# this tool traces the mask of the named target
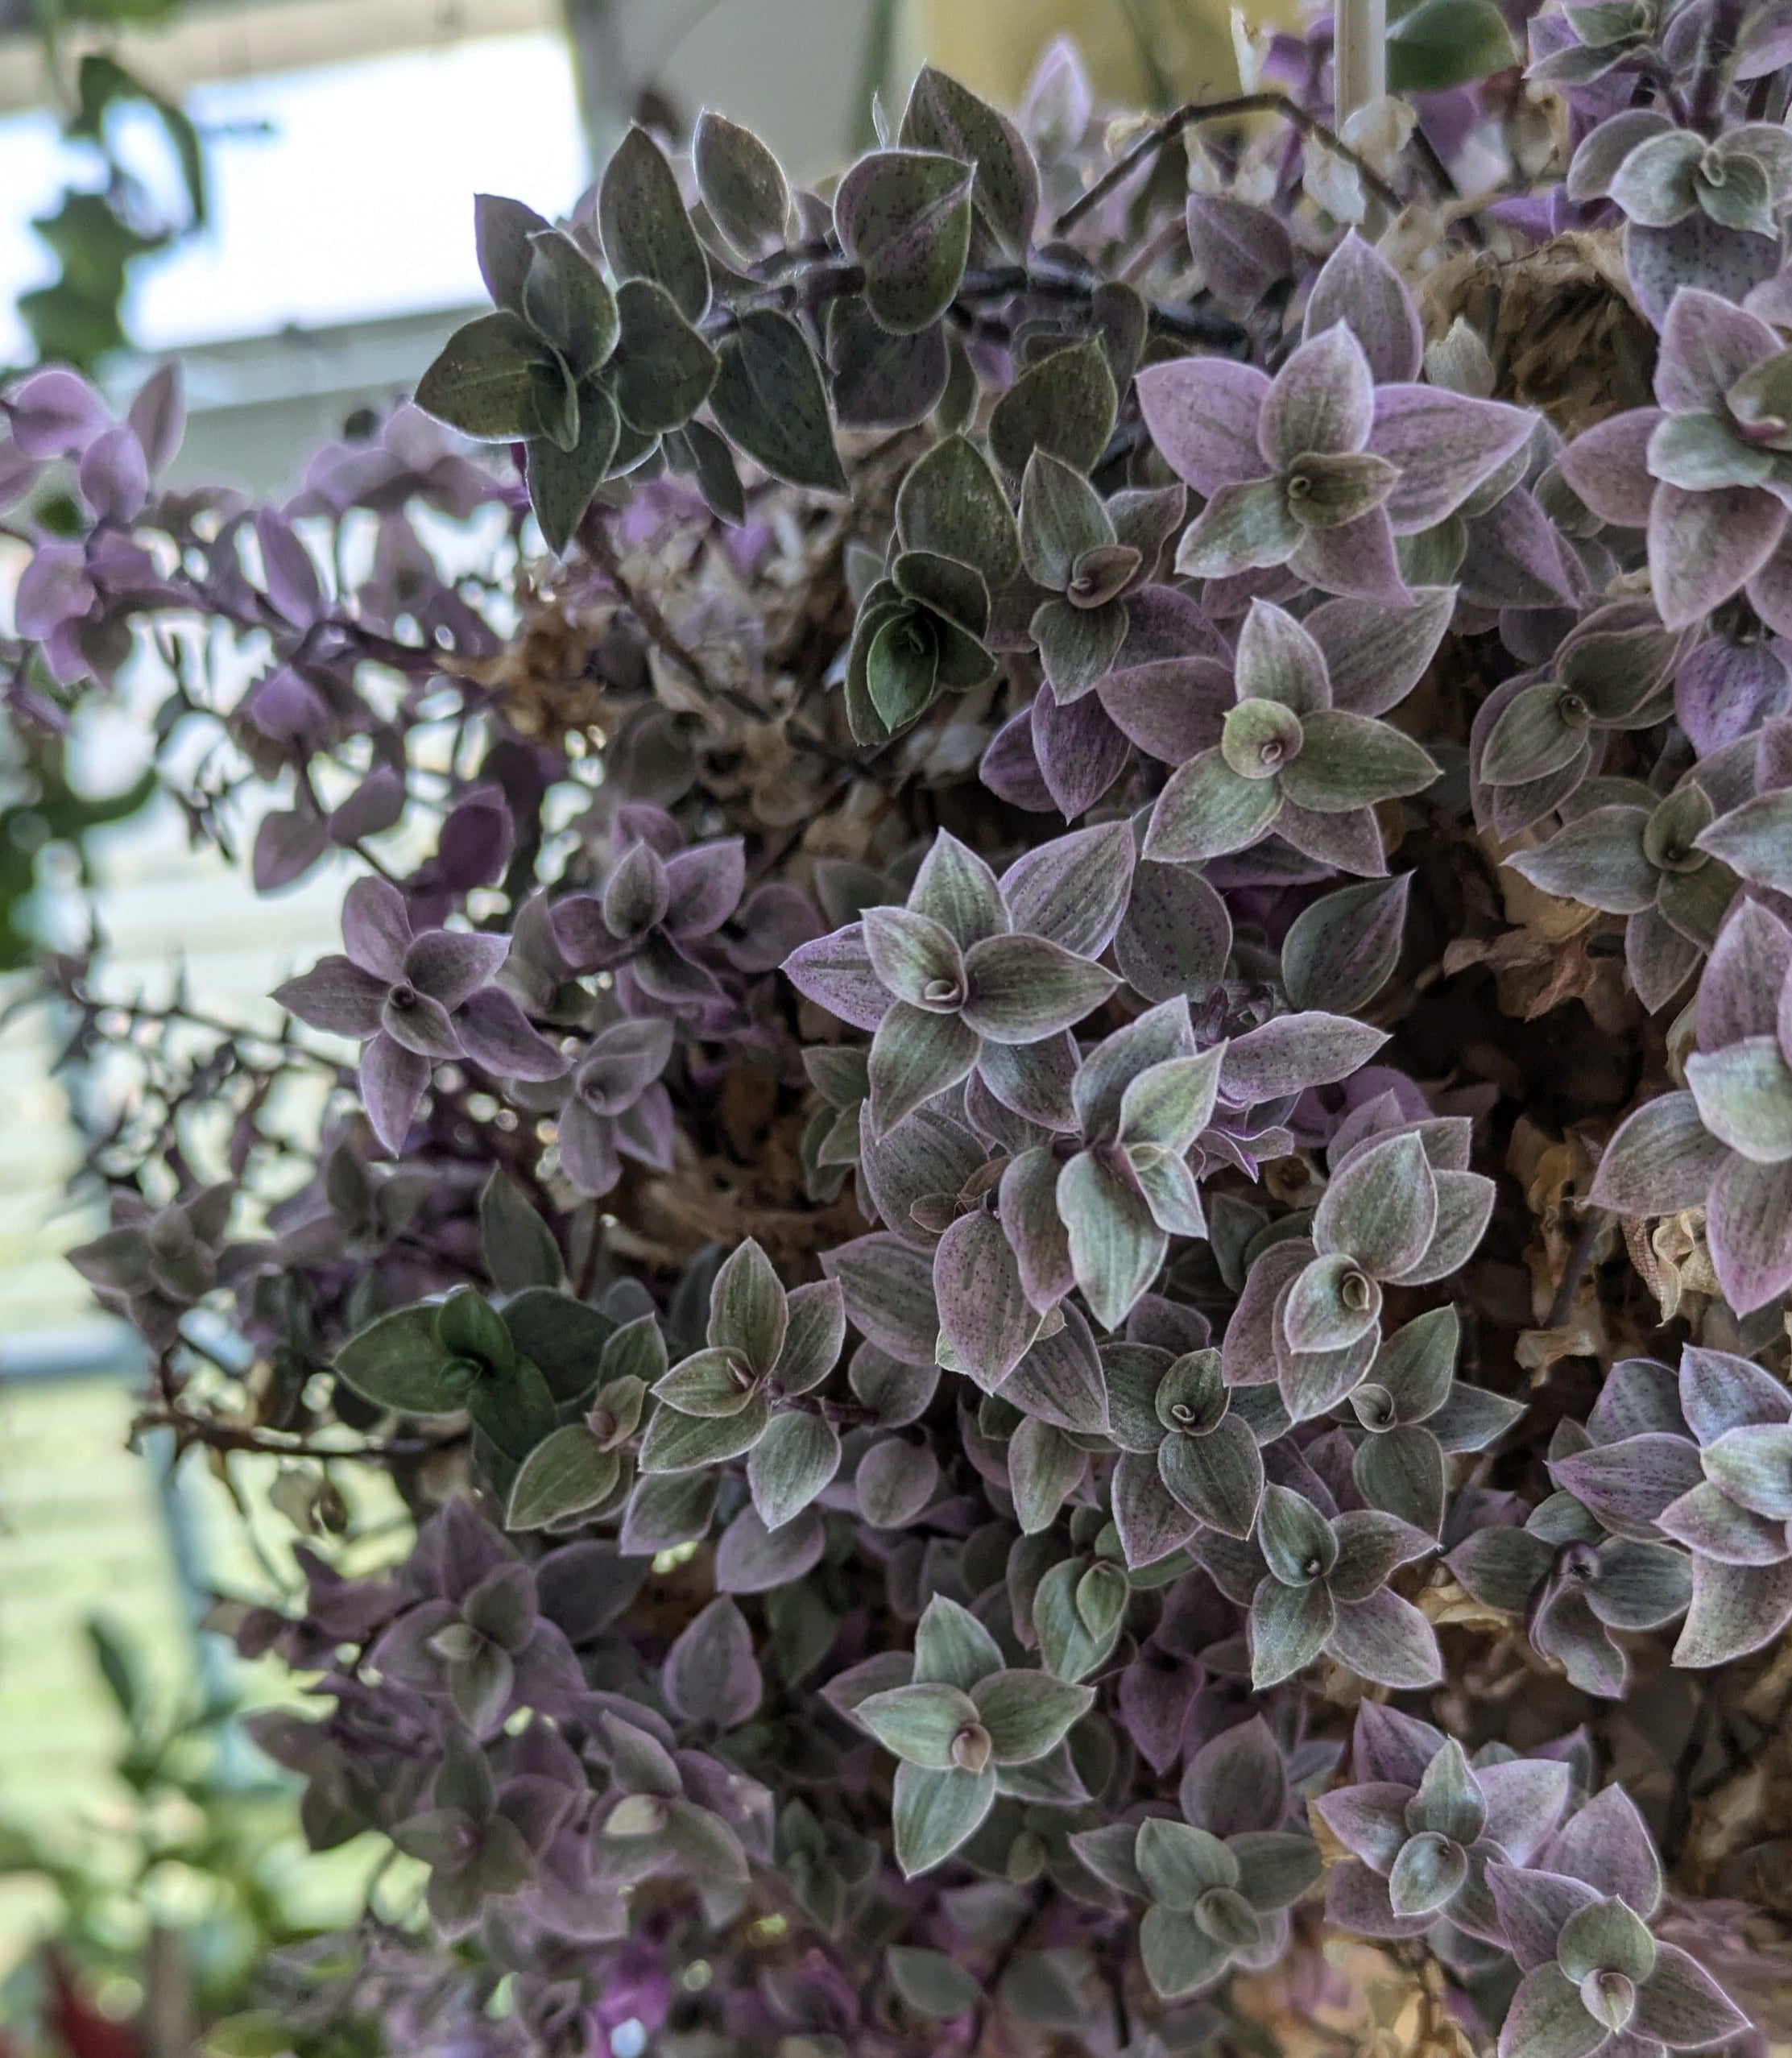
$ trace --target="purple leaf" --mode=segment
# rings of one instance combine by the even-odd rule
[[[1656,1914],[1664,1891],[1662,1869],[1652,1836],[1634,1803],[1621,1787],[1611,1784],[1588,1801],[1553,1838],[1544,1857],[1549,1870],[1584,1882],[1601,1895],[1620,1895],[1633,1911],[1647,1921]]]
[[[1692,1563],[1692,1595],[1686,1620],[1674,1652],[1674,1663],[1679,1667],[1703,1668],[1723,1664],[1758,1650],[1777,1636],[1792,1617],[1792,1559],[1768,1566],[1736,1565],[1695,1556]]]
[[[1773,494],[1755,487],[1738,485],[1699,493],[1665,484],[1657,487],[1648,520],[1648,547],[1651,586],[1662,621],[1670,629],[1691,626],[1739,590],[1762,567],[1780,543],[1787,520],[1786,509]]]
[[[1664,1094],[1635,1111],[1612,1136],[1600,1161],[1590,1195],[1593,1204],[1632,1216],[1666,1214],[1703,1203],[1715,1176],[1728,1159],[1724,1146],[1705,1129],[1691,1092]]]
[[[874,971],[860,921],[855,922],[801,946],[784,961],[784,973],[802,996],[854,1028],[875,1030],[892,1004],[892,997]]]
[[[1041,936],[1083,958],[1097,959],[1111,940],[1127,907],[1134,868],[1134,846],[1130,826],[1123,822],[1101,825],[1053,839],[1024,855],[1002,876],[1000,887],[1016,931]]]
[[[386,982],[357,966],[345,956],[332,955],[322,959],[311,971],[275,988],[272,998],[299,1019],[319,1029],[361,1039],[376,1034],[387,989]]]
[[[149,474],[143,449],[133,431],[123,425],[103,431],[83,452],[77,472],[81,492],[98,520],[121,524],[130,523],[143,509],[148,495]]]
[[[1234,1105],[1247,1107],[1347,1079],[1368,1061],[1388,1040],[1386,1033],[1349,1018],[1314,1010],[1279,1017],[1231,1040],[1227,1046],[1219,1085],[1223,1099]]]
[[[85,553],[78,542],[41,542],[20,574],[14,600],[14,623],[20,636],[36,639],[49,636],[66,620],[83,616],[95,605],[97,592],[88,574]]]
[[[1751,1426],[1792,1422],[1792,1393],[1772,1374],[1732,1353],[1688,1344],[1682,1350],[1678,1390],[1686,1421],[1701,1444],[1709,1444],[1729,1430]]]
[[[1349,324],[1376,381],[1384,383],[1415,379],[1422,362],[1422,331],[1417,313],[1402,280],[1384,257],[1352,229],[1326,260],[1309,295],[1305,317],[1306,333],[1314,336],[1339,321]]]
[[[706,1605],[673,1642],[664,1662],[660,1680],[668,1701],[686,1720],[706,1723],[722,1730],[747,1721],[759,1706],[764,1688],[751,1631],[735,1601],[723,1595]]]
[[[1642,408],[1617,414],[1583,433],[1558,455],[1558,466],[1571,488],[1601,521],[1622,527],[1641,528],[1647,523],[1656,486],[1647,465],[1648,446],[1654,430],[1666,416],[1660,408]]]
[[[902,1364],[933,1366],[939,1327],[930,1255],[884,1232],[849,1241],[822,1255],[822,1269],[826,1277],[839,1279],[843,1289],[848,1319],[867,1341]]]
[[[1098,695],[1090,693],[1066,705],[1060,705],[1049,688],[1041,688],[1030,709],[1031,734],[1037,763],[1053,804],[1067,821],[1081,815],[1107,792],[1124,768],[1129,753],[1127,739],[1108,716]]]
[[[1768,324],[1716,294],[1688,286],[1677,294],[1662,325],[1655,379],[1657,399],[1674,413],[1723,413],[1728,391],[1745,373],[1780,351],[1780,340]]]
[[[1522,1869],[1496,1862],[1488,1866],[1488,1876],[1505,1937],[1517,1965],[1526,1972],[1554,1962],[1561,1931],[1570,1917],[1600,1900],[1600,1895],[1587,1882],[1554,1870]]]
[[[1792,1284],[1792,1159],[1761,1165],[1737,1156],[1731,1159],[1715,1180],[1708,1196],[1707,1230],[1713,1265],[1726,1299],[1738,1315],[1747,1315],[1778,1299]]]
[[[1461,506],[1475,488],[1524,447],[1531,433],[1534,418],[1523,410],[1422,385],[1383,387],[1376,392],[1374,423],[1367,447],[1400,466],[1400,476],[1383,510],[1396,535],[1412,535],[1432,526]]]
[[[35,373],[13,388],[7,399],[12,440],[27,457],[44,458],[72,455],[83,451],[110,425],[110,417],[101,396],[84,379],[68,370],[53,368]]]
[[[568,1060],[557,1048],[535,1030],[511,995],[498,988],[488,987],[475,992],[454,1012],[454,1025],[467,1057],[500,1078],[541,1082],[559,1077],[568,1070]]]
[[[1670,1944],[1657,1944],[1654,1969],[1639,1987],[1633,2031],[1637,2035],[1653,2039],[1675,2051],[1703,2048],[1737,2037],[1751,2028],[1749,2020],[1703,1968],[1685,1952]]]
[[[343,907],[342,925],[346,953],[355,963],[391,983],[403,979],[404,958],[412,940],[412,927],[403,896],[396,887],[383,879],[368,876],[355,880],[348,890]]]
[[[1209,1740],[1191,1758],[1182,1783],[1180,1800],[1185,1818],[1222,1839],[1242,1832],[1274,1831],[1281,1828],[1288,1804],[1287,1766],[1281,1750],[1261,1716],[1255,1716]]]
[[[1136,390],[1147,428],[1162,456],[1177,475],[1206,498],[1231,482],[1262,477],[1264,468],[1258,443],[1258,420],[1271,382],[1260,370],[1218,356],[1186,357],[1144,368],[1136,377]]]
[[[1359,342],[1349,327],[1341,323],[1323,329],[1310,329],[1307,339],[1295,348],[1273,381],[1259,418],[1259,445],[1269,470],[1281,474],[1310,452],[1327,454],[1362,450],[1376,416],[1375,383]]]
[[[430,1079],[429,1061],[382,1033],[375,1035],[363,1050],[359,1071],[361,1095],[372,1128],[383,1146],[395,1157],[401,1153],[412,1121]]]
[[[1648,1433],[1550,1461],[1550,1474],[1554,1484],[1579,1497],[1606,1526],[1617,1533],[1646,1540],[1654,1535],[1656,1520],[1669,1503],[1697,1484],[1703,1477],[1698,1447],[1686,1439],[1656,1433]]]
[[[1326,1643],[1326,1653],[1364,1679],[1397,1689],[1414,1689],[1438,1683],[1442,1677],[1442,1659],[1430,1624],[1415,1606],[1384,1588],[1362,1601],[1337,1605],[1335,1621]]]
[[[1287,230],[1274,214],[1230,196],[1192,193],[1186,205],[1186,225],[1191,253],[1205,275],[1209,291],[1221,306],[1234,314],[1247,314],[1277,281],[1293,269],[1294,255]]]
[[[1015,1256],[995,1216],[982,1210],[961,1217],[947,1228],[934,1254],[934,1289],[942,1330],[959,1367],[987,1392],[999,1386],[1025,1354],[1037,1325],[1037,1317],[1028,1300]]]

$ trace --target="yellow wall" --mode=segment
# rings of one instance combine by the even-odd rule
[[[911,0],[913,31],[927,59],[999,103],[1012,106],[1020,97],[1041,51],[1060,33],[1073,36],[1088,64],[1102,101],[1117,106],[1149,104],[1158,97],[1157,73],[1178,97],[1217,96],[1238,89],[1226,0]],[[1248,0],[1244,11],[1252,22],[1288,22],[1297,14],[1294,0]]]

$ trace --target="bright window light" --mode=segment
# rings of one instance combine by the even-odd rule
[[[134,339],[148,350],[470,304],[484,299],[473,255],[472,193],[489,189],[520,197],[551,216],[570,207],[586,180],[570,60],[562,39],[546,32],[478,40],[337,66],[195,86],[184,104],[209,140],[212,219],[205,233],[167,259],[146,265],[126,319]],[[27,354],[13,304],[20,292],[52,276],[52,267],[27,218],[51,205],[64,180],[91,173],[91,153],[61,143],[52,117],[35,112],[0,121],[0,188],[10,199],[0,221],[0,363]],[[132,135],[121,147],[147,171],[165,156],[146,122],[141,151]]]

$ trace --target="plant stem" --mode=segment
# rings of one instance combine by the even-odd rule
[[[1206,102],[1188,102],[1159,121],[1136,143],[1098,180],[1057,217],[1053,225],[1053,235],[1062,235],[1189,126],[1263,112],[1279,114],[1306,137],[1315,139],[1353,167],[1374,197],[1394,211],[1402,205],[1400,195],[1362,156],[1322,122],[1278,90],[1268,89]]]

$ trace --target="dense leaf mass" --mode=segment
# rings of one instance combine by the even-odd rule
[[[159,484],[180,437],[178,389],[156,378],[119,420],[73,375],[42,371],[5,395],[0,487],[30,548],[6,653],[14,718],[61,726],[88,700],[159,677],[156,764],[197,835],[245,857],[258,891],[342,880],[342,949],[279,986],[277,1022],[118,996],[94,949],[52,959],[112,1218],[73,1261],[153,1354],[145,1418],[223,1469],[272,1453],[280,1512],[308,1535],[288,1606],[221,1600],[214,1621],[293,1670],[312,1712],[259,1719],[320,1847],[371,1831],[404,1857],[353,1935],[267,1969],[283,2031],[308,2050],[358,2022],[406,2051],[631,2058],[1422,2048],[1541,2058],[1759,2050],[1786,2031],[1784,1649],[1792,1608],[1792,347],[1790,18],[1778,0],[1546,6],[1519,70],[1499,10],[1426,0],[1397,40],[1417,100],[1329,128],[1329,36],[1252,44],[1245,102],[1111,126],[1067,48],[1050,53],[1017,119],[925,71],[894,130],[828,189],[798,188],[748,130],[706,114],[688,158],[638,128],[569,222],[483,198],[476,235],[495,308],[459,332],[397,412],[323,452],[282,505]],[[356,1513],[367,1471],[395,1484],[408,1521]]]

